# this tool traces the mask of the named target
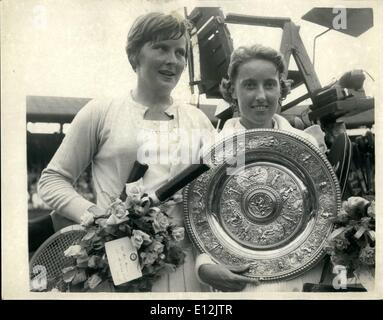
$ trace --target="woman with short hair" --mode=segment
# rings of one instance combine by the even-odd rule
[[[137,76],[135,88],[124,97],[104,100],[93,100],[83,107],[74,119],[64,140],[49,164],[42,174],[39,184],[39,192],[43,200],[58,213],[52,215],[56,229],[68,224],[80,223],[82,214],[87,211],[96,215],[103,214],[109,203],[109,195],[118,197],[123,189],[136,159],[147,164],[149,168],[143,178],[145,190],[154,190],[174,176],[192,162],[199,158],[199,149],[204,143],[203,139],[213,128],[207,116],[197,108],[187,105],[182,101],[173,100],[171,93],[176,86],[186,65],[188,43],[186,22],[173,15],[167,15],[160,13],[149,13],[138,18],[134,23],[128,35],[126,50],[129,61]],[[186,263],[175,273],[164,276],[154,284],[153,291],[201,291],[200,285],[193,275],[194,261],[191,242],[186,238],[183,244],[186,254]],[[90,163],[92,167],[92,175],[97,202],[93,203],[80,196],[74,188],[73,184]],[[182,205],[178,204],[172,210],[172,223],[183,225]]]
[[[240,47],[232,53],[228,71],[228,79],[223,79],[220,86],[221,92],[225,100],[239,109],[239,117],[227,120],[220,134],[222,138],[243,131],[254,129],[276,129],[293,133],[307,140],[318,148],[319,144],[313,136],[301,130],[293,128],[287,120],[277,113],[281,100],[285,98],[289,90],[289,85],[283,77],[287,70],[282,55],[274,49],[260,45],[254,45],[249,47]],[[258,285],[257,279],[252,280],[238,273],[247,270],[248,266],[242,266],[233,270],[228,270],[225,266],[214,263],[206,254],[202,254],[197,258],[196,271],[201,281],[212,286],[217,289],[223,291],[301,291],[304,282],[319,282],[322,264],[297,279],[276,283]]]

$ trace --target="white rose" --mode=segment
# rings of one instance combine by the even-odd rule
[[[68,249],[64,251],[64,256],[67,257],[73,257],[78,258],[76,257],[84,256],[87,254],[84,248],[83,248],[79,245],[73,245],[68,248]]]
[[[115,215],[113,214],[112,213],[106,221],[106,225],[111,226],[120,224],[129,220],[130,219],[126,216],[123,218],[119,218]]]
[[[152,251],[158,254],[161,254],[162,253],[164,249],[164,245],[161,243],[157,241],[155,241],[152,246]]]
[[[143,179],[141,177],[138,181],[131,183],[126,184],[125,187],[125,191],[127,196],[125,204],[126,204],[128,208],[132,207],[135,204],[139,204],[144,191]]]
[[[99,218],[94,222],[98,225],[103,228],[106,228],[107,226],[107,219],[105,218]]]
[[[153,215],[154,220],[153,220],[152,224],[155,231],[155,233],[157,233],[161,231],[166,231],[166,229],[169,225],[169,222],[167,217],[161,212],[160,212]]]
[[[136,249],[139,249],[144,242],[148,244],[151,242],[150,236],[144,232],[140,230],[133,230],[131,239],[133,244]]]
[[[361,197],[357,197],[353,196],[347,199],[347,201],[344,201],[342,204],[343,209],[349,213],[359,209],[359,210],[363,210],[362,209],[369,204],[369,201]]]
[[[124,219],[129,213],[129,212],[126,208],[125,204],[119,199],[117,199],[117,200],[113,202],[108,210],[112,215],[114,215],[119,219]]]
[[[182,227],[177,227],[173,229],[172,234],[173,238],[177,241],[182,241],[184,239],[185,233],[185,229]]]

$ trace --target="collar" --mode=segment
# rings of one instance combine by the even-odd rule
[[[138,102],[134,100],[132,93],[133,92],[130,92],[129,99],[130,100],[133,107],[139,111],[140,115],[143,118],[149,107],[139,103]],[[164,110],[164,113],[171,117],[173,117],[173,120],[177,115],[177,102],[176,104],[173,98],[170,99],[172,99],[172,103]]]
[[[233,118],[226,121],[225,126],[227,122],[227,127],[232,127],[237,130],[248,130],[241,124],[239,116],[238,118]],[[280,127],[280,122],[283,121],[279,119],[281,118],[283,119],[283,118],[275,114],[272,119],[272,129],[279,129]]]

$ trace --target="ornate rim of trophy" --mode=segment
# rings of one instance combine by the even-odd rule
[[[204,161],[212,167],[184,188],[184,208],[187,232],[199,250],[206,253],[216,262],[231,266],[250,264],[250,268],[243,275],[265,281],[274,281],[293,278],[313,267],[324,255],[324,246],[333,226],[331,220],[340,209],[341,201],[338,180],[326,156],[307,140],[293,133],[272,129],[254,129],[231,135],[216,143],[204,156]]]

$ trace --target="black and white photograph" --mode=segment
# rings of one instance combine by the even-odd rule
[[[379,1],[227,0],[81,0],[2,0],[1,5],[1,28],[2,298],[7,299],[165,299],[382,299],[382,223],[375,210],[379,211],[380,170],[376,163],[380,155],[383,49],[382,39],[383,3]],[[230,304],[215,314],[232,314]],[[162,314],[159,306],[153,314]]]

